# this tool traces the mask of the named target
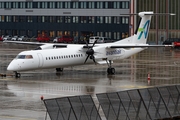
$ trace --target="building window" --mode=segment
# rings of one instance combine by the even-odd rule
[[[18,16],[13,16],[13,22],[19,22],[19,20]]]
[[[6,2],[6,7],[4,8],[11,8],[11,2]]]
[[[37,2],[37,8],[41,8],[40,2]]]
[[[42,16],[42,22],[48,22],[48,16]]]
[[[122,7],[120,8],[124,9],[128,9],[129,7],[129,2],[122,2]]]
[[[93,16],[89,16],[88,19],[88,23],[95,23],[95,17]]]
[[[72,20],[73,18],[73,23],[78,23],[79,19],[79,17],[77,16],[73,16]]]
[[[98,16],[97,19],[97,23],[103,23],[103,17],[102,16]]]
[[[41,16],[38,16],[37,18],[37,22],[41,22],[42,21],[41,18],[42,20]]]
[[[13,2],[13,8],[18,8],[18,2]]]
[[[55,37],[55,31],[50,31],[49,34],[50,37]]]
[[[120,24],[120,17],[113,17],[113,21],[115,22],[112,23],[116,24]]]
[[[4,15],[0,16],[0,22],[4,22],[4,16],[2,16]]]
[[[80,2],[80,8],[88,8],[86,6],[86,2]]]
[[[57,2],[57,8],[63,8],[63,6],[62,2]]]
[[[50,16],[49,19],[51,23],[54,23],[55,21],[55,16]]]
[[[120,2],[114,2],[113,7],[115,9],[120,9]]]
[[[57,31],[57,36],[62,36],[63,35],[63,31]]]
[[[32,30],[27,30],[27,36],[32,37],[36,37],[32,35],[34,34],[33,33]]]
[[[57,23],[63,23],[63,17],[61,16],[57,16]]]
[[[89,8],[94,9],[95,7],[95,2],[89,2],[88,7]]]
[[[71,17],[69,16],[65,16],[65,23],[71,23]]]
[[[20,8],[27,8],[25,6],[25,2],[20,2]]]
[[[64,9],[70,8],[70,2],[64,2],[64,7],[62,8],[66,8]]]
[[[122,17],[122,24],[129,24],[129,18],[127,17]]]
[[[27,2],[27,8],[33,8],[32,4],[34,3],[31,2]]]
[[[97,2],[97,5],[96,5],[98,9],[102,9],[103,7],[103,2]]]
[[[11,22],[11,16],[6,16],[6,22]]]
[[[20,16],[19,19],[20,22],[25,22],[26,21],[25,16]]]
[[[27,18],[27,22],[33,22],[32,17],[33,16],[28,16]]]
[[[55,2],[49,2],[49,8],[55,8]]]
[[[75,8],[73,9],[78,8],[79,8],[78,3],[79,2],[72,2],[72,7],[70,8]]]
[[[110,25],[111,21],[111,17],[105,17],[105,23],[109,23]]]
[[[47,3],[48,2],[42,2],[42,8],[48,8]]]
[[[82,16],[80,17],[81,23],[86,23],[86,16]]]
[[[4,2],[0,2],[0,8],[4,8]]]

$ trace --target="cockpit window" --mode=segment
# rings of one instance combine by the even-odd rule
[[[32,59],[34,57],[31,55],[17,55],[16,59]]]

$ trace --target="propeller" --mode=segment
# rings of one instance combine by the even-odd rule
[[[90,48],[89,48],[87,40],[86,42],[86,47],[87,45],[88,49],[86,52],[87,56],[88,55],[85,60],[84,63],[85,64],[88,59],[88,58],[92,59],[95,64],[96,64],[95,57],[94,58],[94,53],[95,53],[93,49],[94,46],[97,41],[96,39],[95,42],[94,42],[92,47]]]

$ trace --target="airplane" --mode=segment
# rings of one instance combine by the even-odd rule
[[[71,66],[75,66],[87,64],[107,64],[108,68],[107,69],[107,73],[111,75],[115,74],[115,69],[116,68],[112,67],[113,60],[119,59],[123,59],[127,58],[144,50],[149,47],[172,47],[172,45],[151,45],[147,44],[147,40],[150,26],[151,18],[154,15],[160,15],[162,14],[157,14],[152,11],[148,11],[146,12],[141,12],[137,14],[131,14],[134,15],[138,15],[142,18],[141,19],[135,32],[134,35],[115,42],[111,43],[96,44],[96,40],[94,43],[90,44],[86,43],[87,44],[68,44],[46,43],[37,43],[29,42],[9,41],[5,41],[3,42],[8,42],[28,44],[37,44],[42,45],[37,48],[38,49],[20,52],[16,57],[16,58],[11,61],[7,68],[8,71],[12,71],[15,73],[15,77],[19,77],[22,75],[18,72],[25,71],[52,68],[56,68],[56,71],[63,71],[63,68],[66,67]],[[168,13],[168,15],[176,15],[174,14]]]

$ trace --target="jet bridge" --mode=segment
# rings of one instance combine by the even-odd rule
[[[105,116],[106,120],[148,120],[174,118],[179,118],[180,114],[180,85],[175,85],[173,86],[167,86],[155,87],[140,89],[136,89],[132,90],[107,93],[96,94],[99,102],[99,105],[95,104],[93,101],[92,97],[89,95],[70,97],[50,99],[44,100],[44,102],[51,120],[100,120],[102,119],[102,115]],[[103,112],[103,114],[101,113],[100,109],[100,107]],[[98,107],[96,109],[96,106],[100,106]]]

